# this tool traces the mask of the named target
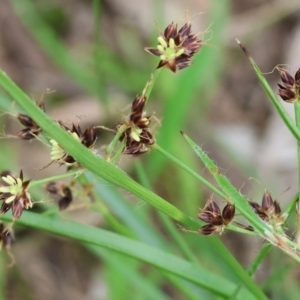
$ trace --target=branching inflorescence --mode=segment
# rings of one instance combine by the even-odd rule
[[[154,117],[146,112],[146,105],[150,95],[149,85],[153,85],[153,74],[151,79],[146,85],[141,94],[137,94],[132,103],[130,113],[113,129],[114,136],[106,151],[106,160],[111,163],[117,163],[121,154],[134,155],[141,155],[155,148],[156,141],[153,131],[150,126]],[[144,49],[149,53],[158,56],[160,60],[156,69],[166,68],[175,73],[192,65],[192,58],[201,49],[202,41],[192,31],[191,23],[186,23],[178,31],[177,24],[172,22],[157,38],[158,44],[156,48],[148,47]],[[236,212],[241,209],[241,204],[230,198],[232,195],[217,191],[226,203],[222,210],[212,198],[207,201],[204,207],[198,214],[198,218],[206,224],[199,228],[196,232],[204,235],[221,234],[227,228],[233,229],[232,225],[247,232],[253,232],[257,233],[254,224],[244,225],[235,221]],[[14,220],[20,218],[24,209],[29,209],[33,207],[34,202],[29,191],[32,181],[23,179],[23,171],[21,170],[18,177],[7,171],[1,173],[0,191],[1,211],[2,215],[11,209]],[[62,166],[66,166],[67,176],[73,175],[77,172],[84,172],[83,168],[72,155],[67,152],[55,139],[47,136],[32,117],[20,113],[16,117],[24,127],[17,135],[21,140],[30,140],[43,136],[43,142],[49,146],[51,163],[56,163]],[[286,214],[282,213],[278,202],[273,200],[269,193],[265,191],[261,205],[251,200],[245,200],[244,204],[259,220],[257,224],[265,223],[263,226],[275,232],[282,232],[282,226],[287,218]],[[55,121],[64,130],[78,143],[90,150],[94,155],[98,155],[95,144],[97,138],[96,129],[105,126],[90,126],[83,131],[78,124],[67,125],[61,121]],[[48,193],[57,198],[59,210],[67,209],[72,203],[74,196],[74,189],[76,178],[67,184],[50,179],[45,188]],[[293,78],[287,71],[279,69],[280,74],[283,84],[279,84],[279,89],[278,93],[283,100],[289,102],[299,102],[300,94],[300,69]],[[4,245],[8,251],[14,236],[11,228],[6,228],[0,223],[0,245]],[[45,112],[45,104],[38,104],[39,108]]]

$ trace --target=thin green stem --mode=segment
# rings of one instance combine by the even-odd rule
[[[111,160],[112,164],[115,164],[113,165],[117,164],[118,161],[124,150],[125,146],[125,139],[123,139],[118,148],[115,154]]]
[[[290,201],[288,206],[285,212],[286,216],[287,214],[287,220],[288,218],[291,214],[291,213],[295,211],[296,204],[297,200],[298,202],[299,196],[300,191],[298,191],[291,201]]]
[[[51,181],[56,181],[65,178],[75,175],[77,175],[79,173],[80,176],[80,171],[76,170],[62,174],[53,176],[41,179],[42,180],[31,181],[29,185],[30,188],[36,186],[38,186]]]
[[[153,74],[151,79],[151,83],[148,87],[146,92],[145,93],[146,101],[148,101],[150,97],[152,91],[155,83],[160,74],[162,70],[162,68],[158,68],[160,69],[156,69]]]
[[[295,115],[295,120],[298,130],[300,130],[300,104],[297,100],[294,105]],[[299,190],[298,199],[300,198],[300,142],[298,139],[297,144],[297,150],[298,168],[298,186]],[[297,210],[297,221],[298,223],[296,235],[296,239],[298,247],[300,246],[300,230],[299,232],[300,224],[300,220],[299,213]]]
[[[121,136],[126,130],[129,127],[125,124],[123,124],[123,125],[119,127],[117,132],[113,139],[107,148],[106,153],[106,157],[108,161],[109,161],[112,155],[112,153],[117,143],[118,143]]]
[[[201,182],[214,192],[216,194],[222,198],[222,199],[226,200],[226,195],[209,182],[202,177],[182,162],[168,152],[162,148],[157,144],[156,143],[153,147],[153,149],[158,150],[160,154],[161,154],[170,160],[178,166],[183,169]]]
[[[101,0],[93,0],[92,5],[93,3],[94,25],[94,59],[95,69],[96,75],[98,79],[99,80],[97,85],[99,96],[101,97],[101,101],[106,105],[107,105],[106,81],[105,79],[106,77],[103,71],[102,66],[102,61],[103,57],[101,40]]]

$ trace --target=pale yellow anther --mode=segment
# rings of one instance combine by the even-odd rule
[[[160,52],[163,52],[164,51],[164,47],[162,45],[158,45],[157,48]]]
[[[133,131],[131,133],[131,138],[136,141],[139,142],[140,140],[139,134],[137,132]]]
[[[8,204],[12,202],[15,198],[15,195],[13,195],[11,196],[5,200],[5,203]]]
[[[175,57],[177,57],[183,54],[184,53],[184,49],[183,48],[179,50],[178,50],[175,55],[177,56]]]
[[[11,185],[15,184],[16,182],[14,178],[12,176],[8,175],[8,176],[5,177],[4,175],[2,178],[2,180],[8,184]]]
[[[170,38],[169,43],[169,47],[174,49],[175,47],[175,42],[173,38]]]
[[[19,178],[17,178],[17,185],[20,187],[22,187],[22,180]]]
[[[167,48],[167,46],[168,46],[166,41],[165,40],[162,36],[159,36],[158,38],[158,42],[165,48]]]

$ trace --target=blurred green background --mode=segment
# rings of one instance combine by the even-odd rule
[[[157,58],[145,53],[144,47],[156,45],[157,34],[173,21],[180,26],[191,20],[194,29],[203,41],[203,49],[195,56],[193,66],[175,74],[166,69],[162,71],[147,105],[147,111],[158,119],[155,131],[158,144],[201,174],[211,180],[201,164],[183,140],[179,132],[183,130],[205,149],[237,187],[255,201],[260,201],[265,185],[276,198],[282,191],[290,187],[280,198],[283,208],[297,190],[296,142],[276,115],[246,59],[235,42],[236,37],[246,46],[264,73],[270,73],[277,64],[287,64],[292,74],[300,67],[300,2],[296,0],[287,2],[277,0],[233,1],[204,0],[174,1],[145,0],[141,1],[35,0],[7,0],[0,3],[0,66],[33,100],[38,101],[47,88],[56,91],[44,97],[48,113],[53,119],[79,123],[84,128],[90,125],[102,125],[113,128],[123,120],[136,94],[141,92],[158,62]],[[170,278],[148,266],[102,249],[96,249],[40,232],[16,227],[17,240],[12,250],[17,262],[13,268],[7,268],[9,258],[1,252],[0,291],[3,299],[157,299],[194,299],[215,299],[202,290],[192,287],[179,289]],[[144,185],[152,187],[154,191],[194,218],[211,192],[155,151],[139,157],[123,157],[119,166]],[[176,246],[158,213],[131,195],[115,189],[101,181],[96,187],[113,214],[140,240],[158,247],[166,248],[179,255]],[[24,170],[29,178],[38,179],[65,171],[53,165],[42,171],[37,171],[50,161],[48,149],[35,140],[29,143],[15,139],[1,139],[0,169]],[[297,299],[299,274],[293,263],[274,249],[254,277],[272,299]],[[211,238],[188,234],[182,237],[204,266],[234,280],[235,276],[218,256],[218,252],[212,248]],[[243,266],[247,267],[261,246],[261,241],[226,231],[221,239]],[[63,219],[72,218],[79,221],[111,229],[98,214],[75,209],[69,214],[60,214]],[[0,122],[6,134],[16,134],[21,127],[12,116],[2,116]],[[112,138],[111,132],[99,131],[97,144],[100,154]],[[7,95],[0,89],[0,104],[15,115],[16,109],[8,101]],[[267,75],[268,80],[275,88],[280,76],[275,72]],[[249,180],[250,175],[260,181],[262,185]],[[291,221],[290,228],[295,228],[295,222]]]

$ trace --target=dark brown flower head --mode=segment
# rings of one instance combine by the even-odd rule
[[[41,129],[34,130],[30,128],[26,128],[22,129],[22,130],[18,132],[17,136],[21,139],[26,140],[30,140],[36,137],[41,131]]]
[[[59,190],[59,188],[57,184],[57,182],[53,181],[51,181],[47,183],[45,187],[46,191],[50,193],[55,195],[58,194]]]
[[[19,176],[17,178],[10,175],[2,176],[2,179],[6,186],[0,186],[0,201],[3,201],[0,212],[5,213],[10,209],[12,209],[12,214],[15,219],[20,218],[24,208],[27,209],[33,206],[31,195],[28,191],[28,186],[31,180],[23,181],[23,173],[21,169]]]
[[[82,144],[89,149],[93,149],[97,137],[96,135],[96,131],[94,127],[95,126],[88,127],[83,133],[80,126],[78,125],[73,124],[71,129],[59,121],[60,126],[65,130],[76,140]],[[51,153],[51,160],[53,161],[57,161],[60,165],[64,164],[68,166],[73,166],[76,162],[74,158],[66,152],[64,150],[57,142],[56,140],[52,139],[51,138],[50,142],[52,146]]]
[[[3,245],[8,252],[10,250],[11,246],[15,239],[14,236],[13,230],[11,229],[7,230],[2,222],[1,224],[0,222],[0,251]]]
[[[228,225],[232,220],[235,214],[235,206],[231,204],[227,204],[223,209],[222,214],[223,223],[224,225]]]
[[[71,203],[73,199],[73,197],[71,189],[67,186],[63,186],[61,190],[61,197],[58,201],[58,205],[60,210],[65,210]]]
[[[157,67],[158,68],[165,66],[174,72],[190,66],[192,63],[191,59],[194,54],[200,49],[201,45],[201,40],[198,39],[196,35],[192,34],[191,29],[191,23],[186,23],[181,29],[177,30],[177,24],[172,22],[158,38],[158,44],[157,48],[145,48],[146,51],[152,54],[160,57],[160,61]]]
[[[144,109],[146,102],[146,98],[144,95],[147,87],[149,83],[147,85],[142,95],[137,95],[134,100],[132,104],[131,110],[131,114],[126,118],[124,124],[117,126],[117,131],[120,127],[125,125],[127,129],[123,133],[120,138],[122,142],[125,138],[125,148],[123,152],[125,154],[129,154],[136,155],[144,153],[148,151],[150,146],[155,143],[155,139],[150,131],[149,126],[151,122],[151,116],[148,116]]]
[[[298,101],[300,101],[300,69],[296,72],[295,77],[293,77],[286,71],[282,69],[279,69],[279,71],[283,85],[282,84],[278,84],[279,88],[278,93],[279,95],[284,101],[292,103]]]
[[[222,233],[220,232],[220,228],[221,227],[210,224],[209,224],[202,226],[198,231],[200,234],[205,235],[211,235],[217,233]]]
[[[25,128],[20,131],[17,135],[20,139],[26,140],[30,140],[36,137],[42,130],[36,122],[30,117],[24,114],[18,114],[18,116],[17,117],[21,124],[25,126]],[[40,109],[44,111],[45,113],[45,108],[44,103],[42,103],[38,105]]]
[[[52,182],[47,183],[47,184],[45,187],[46,191],[56,196],[58,204],[60,210],[65,210],[71,203],[73,199],[72,191],[70,187],[67,185],[66,184],[52,181]]]
[[[268,191],[265,191],[263,196],[262,199],[262,204],[260,205],[256,202],[252,201],[248,201],[248,202],[256,214],[264,221],[274,226],[280,226],[285,221],[286,217],[286,215],[281,213],[281,209],[279,204],[276,200],[274,201]]]
[[[206,235],[209,235],[215,233],[222,233],[226,225],[228,225],[232,220],[235,214],[235,206],[229,203],[223,208],[222,213],[218,205],[212,199],[208,199],[203,209],[198,215],[198,218],[209,224],[203,226],[199,229],[199,233]]]

